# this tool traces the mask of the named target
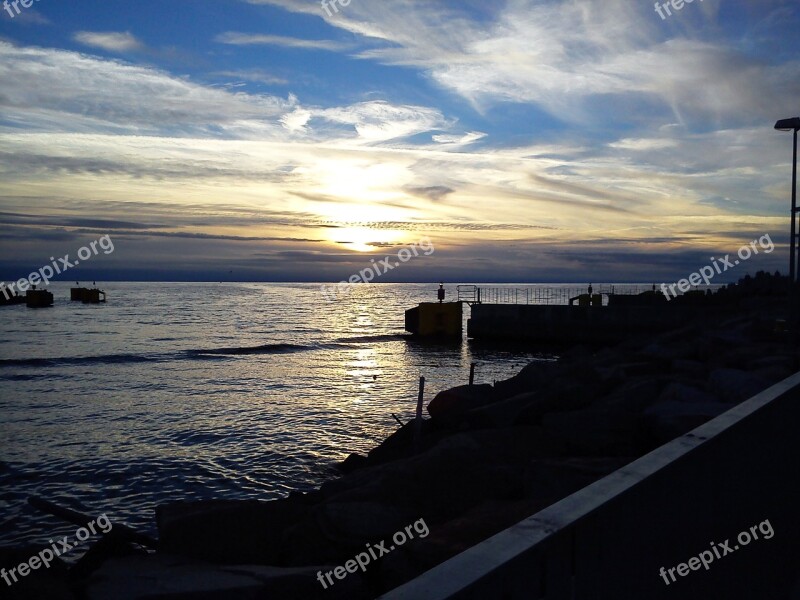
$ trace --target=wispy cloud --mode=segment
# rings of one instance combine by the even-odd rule
[[[328,40],[310,40],[274,35],[239,33],[241,32],[226,32],[216,36],[216,41],[224,44],[244,46],[249,45],[270,45],[296,49],[315,50],[338,51],[349,49],[351,47],[339,42]]]
[[[119,53],[141,51],[146,47],[133,35],[129,32],[101,32],[79,31],[74,34],[73,39],[79,43],[88,46],[102,49],[111,52]]]
[[[286,85],[290,82],[288,80],[274,75],[266,71],[259,69],[241,69],[237,70],[220,71],[212,73],[213,76],[229,78],[247,81],[269,85]]]

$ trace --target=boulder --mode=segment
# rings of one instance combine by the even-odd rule
[[[351,453],[348,457],[337,466],[340,471],[344,473],[350,473],[368,465],[369,461],[367,457],[357,453]]]
[[[567,452],[576,456],[627,456],[636,455],[639,442],[639,434],[638,417],[630,413],[602,408],[593,408],[585,410],[546,414],[542,420],[542,427],[550,435],[563,441]]]
[[[535,506],[526,501],[504,501],[490,500],[472,508],[468,511],[443,523],[429,522],[430,535],[423,539],[416,539],[386,556],[381,566],[382,591],[392,589],[400,585],[507,528],[536,512]]]
[[[516,375],[507,380],[496,382],[494,386],[494,400],[501,400],[509,398],[525,393],[539,391],[550,385],[553,379],[560,371],[561,367],[560,362],[552,360],[533,361],[525,367]]]
[[[671,368],[675,374],[693,377],[701,377],[705,380],[707,369],[705,364],[699,361],[683,359],[676,359],[672,361]]]
[[[390,498],[372,501],[349,502],[333,501],[325,503],[315,508],[312,512],[313,517],[326,537],[344,545],[351,544],[354,548],[361,547],[364,541],[379,540],[389,537],[394,533],[419,518],[418,512],[392,504]]]
[[[687,403],[701,405],[711,405],[718,402],[718,398],[710,394],[695,387],[678,382],[668,384],[659,397],[657,403],[645,410],[645,414],[654,410],[658,412],[658,407],[662,407],[666,404],[671,403]]]
[[[669,400],[658,403],[645,411],[643,424],[654,444],[658,445],[666,443],[693,430],[706,422],[730,409],[732,405],[716,401],[701,401],[696,399],[691,401],[679,401]]]
[[[526,411],[531,405],[536,403],[538,394],[534,392],[522,394],[466,412],[464,416],[464,421],[469,424],[472,429],[488,428],[509,427],[519,418],[520,414]]]
[[[548,413],[571,411],[583,408],[591,404],[595,397],[594,390],[590,387],[577,383],[564,382],[563,384],[533,397],[520,411],[515,421],[515,425],[535,426],[541,424],[542,416]]]
[[[342,581],[332,578],[335,583],[325,588],[317,578],[317,572],[327,573],[337,566],[317,566],[292,569],[250,565],[220,566],[159,553],[144,557],[132,557],[108,561],[87,582],[84,597],[88,600],[151,600],[155,598],[168,598],[172,600],[316,600],[365,600],[374,597],[366,591],[359,573],[349,573]]]
[[[60,558],[55,557],[48,568],[39,568],[31,571],[23,578],[16,572],[17,582],[9,572],[4,572],[12,586],[0,578],[0,588],[3,592],[2,596],[3,600],[29,600],[43,598],[55,600],[77,600],[78,596],[74,594],[68,578],[68,571],[66,563]],[[16,568],[22,563],[28,561],[42,550],[42,546],[27,545],[14,547],[0,547],[0,567],[8,571]]]
[[[595,407],[603,407],[607,409],[639,413],[647,407],[656,402],[665,384],[659,379],[651,377],[629,381],[612,392],[606,397],[594,402]]]
[[[742,370],[723,368],[712,371],[708,379],[709,390],[718,396],[722,401],[733,403],[739,403],[751,397],[769,387],[770,382],[756,375]]]
[[[440,392],[428,405],[427,409],[434,422],[449,427],[458,425],[466,412],[472,409],[489,404],[495,400],[493,387],[489,384],[460,386]]]
[[[569,457],[565,458],[539,459],[531,461],[526,469],[524,477],[524,489],[525,497],[536,501],[538,507],[544,508],[574,493],[631,462],[634,458],[624,457]]]
[[[161,505],[156,511],[159,534],[159,550],[166,553],[223,564],[260,564],[281,565],[283,558],[282,539],[286,528],[306,515],[309,508],[296,501],[281,500],[269,501],[224,501],[180,502]]]

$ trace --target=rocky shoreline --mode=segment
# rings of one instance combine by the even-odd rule
[[[669,333],[653,337],[636,337],[609,348],[574,347],[555,360],[533,362],[511,379],[491,385],[462,386],[441,392],[428,404],[419,445],[413,445],[413,422],[405,425],[365,456],[351,455],[341,464],[342,476],[323,484],[318,490],[275,501],[178,502],[158,507],[159,549],[149,554],[127,541],[110,537],[89,553],[71,572],[56,566],[10,588],[10,598],[178,598],[372,599],[698,426],[800,369],[800,357],[785,327],[786,312],[785,279],[760,273],[710,298],[718,310]],[[430,534],[415,536],[361,568],[350,570],[348,562],[370,545],[393,537],[423,519]],[[0,553],[2,565],[12,566],[32,554],[29,548]],[[327,586],[320,581],[320,573],[334,573]]]

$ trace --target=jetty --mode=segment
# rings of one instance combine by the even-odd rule
[[[678,328],[688,321],[699,317],[734,316],[737,309],[736,298],[744,289],[748,293],[757,290],[771,297],[782,296],[788,299],[788,282],[779,276],[761,272],[753,278],[748,276],[738,283],[717,290],[695,289],[670,300],[653,286],[595,288],[572,289],[564,287],[482,287],[475,285],[458,285],[456,298],[449,302],[423,303],[405,312],[405,330],[417,337],[462,337],[464,307],[469,306],[466,322],[467,337],[476,340],[510,341],[560,345],[617,343],[641,334],[654,335]]]

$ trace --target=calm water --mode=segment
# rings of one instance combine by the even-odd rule
[[[354,451],[365,452],[397,428],[392,412],[405,419],[413,417],[419,375],[427,377],[426,400],[440,390],[467,382],[470,362],[478,362],[477,382],[507,378],[541,354],[530,351],[492,348],[466,342],[427,346],[403,337],[403,311],[423,300],[434,301],[436,285],[359,285],[343,302],[325,303],[316,284],[107,284],[108,304],[92,306],[68,302],[68,284],[51,284],[57,303],[52,309],[33,310],[20,306],[0,309],[0,544],[23,542],[45,543],[49,537],[73,534],[75,528],[36,512],[25,504],[29,495],[38,495],[78,509],[84,508],[154,533],[154,506],[173,499],[274,498],[313,487],[334,474],[333,465]]]

